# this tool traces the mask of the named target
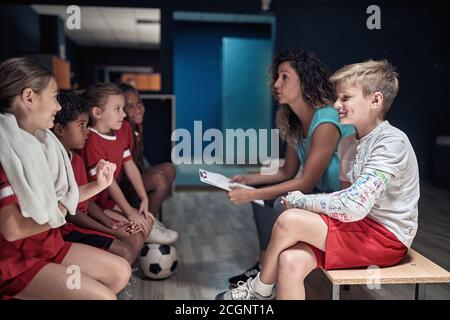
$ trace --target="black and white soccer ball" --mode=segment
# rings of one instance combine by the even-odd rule
[[[170,245],[160,244],[145,244],[141,251],[139,262],[143,271],[146,276],[152,279],[164,279],[169,277],[173,275],[178,263],[177,256],[177,251],[175,247]]]

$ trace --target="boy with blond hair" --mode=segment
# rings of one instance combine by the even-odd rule
[[[337,99],[335,103],[341,123],[354,126],[357,133],[343,139],[338,150],[340,157],[340,178],[343,190],[328,194],[305,195],[298,191],[290,193],[283,199],[287,210],[279,217],[274,227],[265,262],[261,271],[255,279],[248,281],[237,288],[218,295],[216,299],[272,299],[275,295],[275,281],[277,285],[277,299],[305,299],[304,279],[314,268],[335,269],[374,266],[382,267],[395,265],[404,258],[417,232],[418,220],[419,178],[417,158],[406,134],[391,125],[384,118],[398,92],[398,75],[388,61],[369,61],[346,66],[337,71],[330,79],[336,86]]]

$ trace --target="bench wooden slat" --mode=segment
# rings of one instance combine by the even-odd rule
[[[324,271],[324,272],[333,285],[347,285],[368,284],[368,278],[372,277],[376,274],[379,275],[377,283],[384,284],[406,284],[429,283],[450,283],[450,273],[412,249],[410,249],[404,260],[398,265],[391,267],[383,267],[374,272],[367,270],[367,268],[359,269],[335,270]]]

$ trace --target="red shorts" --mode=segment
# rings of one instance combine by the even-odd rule
[[[38,262],[24,272],[17,276],[0,283],[1,289],[0,299],[6,299],[4,300],[12,299],[19,293],[24,290],[33,279],[47,264],[52,263],[61,264],[70,249],[72,244],[69,242],[64,242],[63,246],[52,259],[42,260]]]
[[[374,265],[381,267],[386,267],[394,265],[398,263],[404,258],[407,253],[408,249],[397,237],[384,226],[377,222],[367,217],[359,221],[348,223],[342,222],[323,214],[319,214],[328,226],[328,233],[326,243],[326,250],[324,252],[310,245],[317,259],[317,268],[322,268],[326,270],[333,269],[344,269],[369,266]]]

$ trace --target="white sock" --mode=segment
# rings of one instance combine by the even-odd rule
[[[267,297],[271,295],[273,290],[274,284],[267,284],[263,283],[260,279],[260,273],[258,273],[256,277],[252,280],[251,284],[254,290],[254,291],[263,296]]]

